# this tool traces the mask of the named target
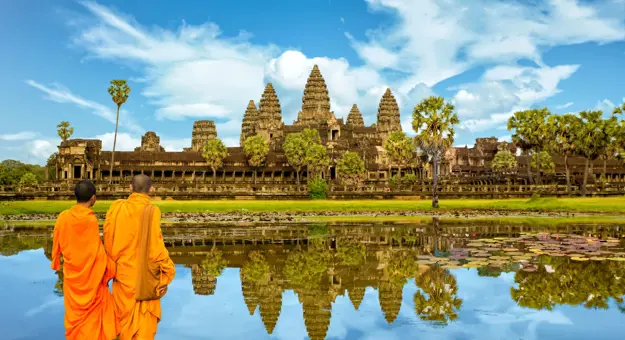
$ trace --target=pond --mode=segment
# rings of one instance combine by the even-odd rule
[[[618,226],[559,225],[551,226],[467,222],[453,225],[411,224],[320,224],[262,225],[210,228],[187,227],[163,230],[172,259],[177,265],[177,275],[163,301],[163,316],[156,339],[530,339],[622,339],[625,332],[625,240]],[[50,232],[40,234],[16,233],[0,236],[0,318],[3,322],[2,339],[63,339],[62,273],[50,270]]]

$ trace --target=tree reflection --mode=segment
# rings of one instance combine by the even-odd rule
[[[456,296],[458,291],[456,279],[450,272],[435,265],[429,268],[415,278],[415,283],[423,292],[419,291],[415,292],[414,298],[415,312],[423,321],[433,321],[438,324],[445,325],[450,321],[456,320],[458,316],[458,312],[462,304],[462,300]]]
[[[582,306],[592,309],[608,309],[609,299],[615,299],[622,312],[623,297],[625,293],[625,285],[623,281],[625,274],[625,266],[623,262],[609,261],[593,261],[579,262],[571,260],[567,257],[553,257],[544,255],[539,258],[537,270],[533,272],[518,271],[515,276],[515,282],[519,284],[518,288],[511,288],[511,298],[521,306],[541,310],[551,310],[558,305]]]

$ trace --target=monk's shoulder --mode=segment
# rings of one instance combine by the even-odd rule
[[[119,200],[115,200],[110,206],[107,212],[107,215],[111,213],[114,210],[119,207],[120,204],[126,200],[122,199],[117,199]]]
[[[161,211],[159,207],[157,205],[151,204],[153,208],[153,212],[154,216],[160,217],[161,215]]]

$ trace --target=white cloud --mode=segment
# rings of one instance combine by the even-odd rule
[[[488,69],[477,83],[462,85],[452,100],[457,110],[461,123],[461,128],[474,132],[484,131],[497,126],[503,125],[515,111],[529,109],[560,92],[558,85],[561,81],[567,79],[578,69],[579,65],[561,65],[553,67],[546,66],[542,67],[498,66]]]
[[[603,111],[604,113],[611,114],[612,112],[616,106],[621,106],[623,102],[624,104],[625,102],[625,98],[622,99],[622,103],[615,104],[614,102],[606,98],[598,102],[597,103],[594,109]]]
[[[503,141],[507,142],[511,142],[511,135],[504,135],[506,136],[502,136],[498,138],[498,141],[502,142]]]
[[[59,84],[52,84],[48,86],[43,85],[33,80],[26,80],[27,84],[47,94],[46,99],[59,103],[70,103],[82,108],[93,110],[92,113],[103,118],[111,123],[115,124],[116,120],[116,112],[111,108],[90,100],[81,97],[73,93],[68,89]],[[143,130],[133,119],[128,112],[122,109],[120,112],[120,122],[119,126],[135,132],[142,132]]]
[[[116,144],[116,151],[134,151],[136,147],[141,147],[141,136],[136,136],[125,133],[118,133]],[[161,137],[160,142],[161,146],[167,151],[182,151],[184,147],[191,147],[191,138],[176,139],[164,138]],[[111,132],[95,136],[94,139],[98,139],[102,141],[102,146],[103,150],[109,151],[113,149],[114,136],[114,132]]]
[[[46,162],[50,155],[57,151],[57,145],[58,139],[32,139],[34,140],[29,140],[22,144],[5,146],[0,146],[1,154],[0,159],[13,159],[21,161],[28,164],[34,164],[45,165]]]
[[[575,104],[572,102],[566,102],[568,103],[556,106],[556,109],[560,110],[565,109],[570,107]]]
[[[38,134],[36,132],[28,131],[21,131],[23,132],[19,132],[11,134],[4,134],[0,135],[0,140],[9,141],[21,141],[34,139]]]
[[[342,17],[340,17],[340,19],[341,23],[345,23],[345,19]]]
[[[463,3],[445,0],[366,0],[373,10],[391,11],[399,19],[394,26],[369,32],[367,41],[362,42],[351,39],[356,50],[366,62],[377,65],[380,56],[391,52],[394,56],[386,67],[411,74],[405,81],[405,86],[411,86],[417,80],[431,86],[447,78],[461,73],[474,66],[489,63],[505,63],[527,58],[541,64],[541,50],[552,46],[594,42],[605,43],[625,39],[625,23],[621,20],[625,13],[625,8],[619,0],[607,1],[597,4],[582,4],[574,0],[552,0],[537,2],[495,2],[487,0],[479,0]],[[381,53],[372,53],[372,48]]]

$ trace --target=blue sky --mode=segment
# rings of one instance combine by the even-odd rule
[[[239,1],[235,2],[190,0],[180,3],[163,0],[144,2],[113,1],[81,2],[70,0],[0,0],[0,66],[3,121],[0,127],[0,159],[11,158],[42,164],[59,142],[54,126],[65,119],[75,127],[75,138],[102,138],[105,149],[111,149],[115,117],[114,106],[106,90],[111,79],[127,79],[133,91],[121,114],[117,150],[133,150],[144,131],[157,131],[166,150],[173,151],[189,146],[193,120],[210,118],[217,122],[218,134],[228,145],[237,146],[242,116],[250,98],[258,102],[265,84],[272,81],[281,101],[285,124],[293,121],[301,104],[304,84],[313,64],[318,64],[330,90],[332,109],[338,117],[345,117],[352,104],[357,103],[368,125],[374,123],[378,104],[385,89],[390,86],[399,102],[404,130],[411,135],[410,120],[413,106],[428,95],[440,95],[454,103],[462,123],[457,129],[456,145],[473,144],[476,137],[510,138],[505,123],[513,111],[545,106],[558,114],[596,108],[609,110],[625,100],[625,0],[464,1],[400,0]]]

